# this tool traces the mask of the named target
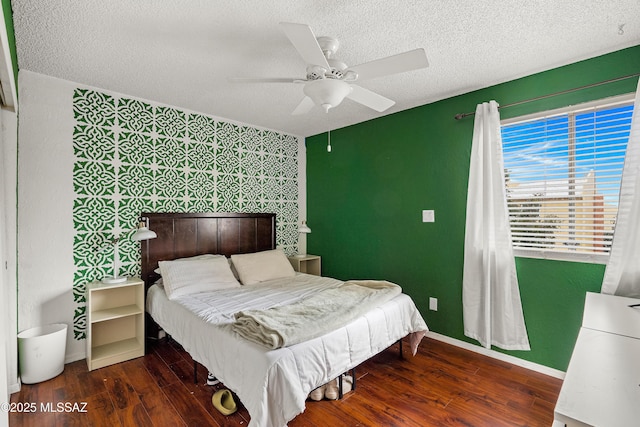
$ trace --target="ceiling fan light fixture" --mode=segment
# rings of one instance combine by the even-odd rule
[[[314,104],[321,106],[327,112],[331,108],[338,106],[344,99],[347,96],[351,93],[351,89],[350,85],[342,81],[333,79],[323,79],[312,81],[306,83],[303,90],[306,95],[313,100]]]

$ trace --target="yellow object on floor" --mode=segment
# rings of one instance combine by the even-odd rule
[[[237,406],[235,402],[232,394],[230,390],[226,389],[222,389],[214,393],[212,397],[212,403],[215,408],[224,415],[228,415],[232,414],[237,411]]]

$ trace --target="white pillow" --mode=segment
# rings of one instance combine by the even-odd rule
[[[241,286],[232,273],[227,260],[223,255],[219,257],[189,260],[160,261],[159,264],[163,281],[164,287],[169,299],[174,299],[180,296],[189,294],[237,287]]]
[[[231,259],[234,267],[242,284],[248,285],[257,283],[272,279],[295,276],[295,272],[291,264],[284,253],[281,249],[271,250],[247,254],[235,255],[231,255]]]
[[[202,255],[198,255],[190,257],[181,258],[173,260],[174,261],[182,261],[203,259],[219,257],[224,257],[224,255],[208,254],[200,254]],[[153,271],[157,274],[161,274],[160,268],[157,268]]]

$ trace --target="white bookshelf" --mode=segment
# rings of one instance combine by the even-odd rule
[[[87,363],[89,371],[106,366],[139,357],[144,355],[144,284],[139,278],[129,278],[126,282],[118,284],[104,284],[100,282],[90,283],[87,287]]]

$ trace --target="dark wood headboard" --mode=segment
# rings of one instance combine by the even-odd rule
[[[142,242],[142,274],[141,278],[145,283],[145,292],[159,277],[154,271],[158,266],[158,261],[188,257],[207,253],[228,255],[254,252],[276,248],[276,215],[272,213],[142,213],[141,216],[149,218],[149,229],[157,232],[157,238]]]

